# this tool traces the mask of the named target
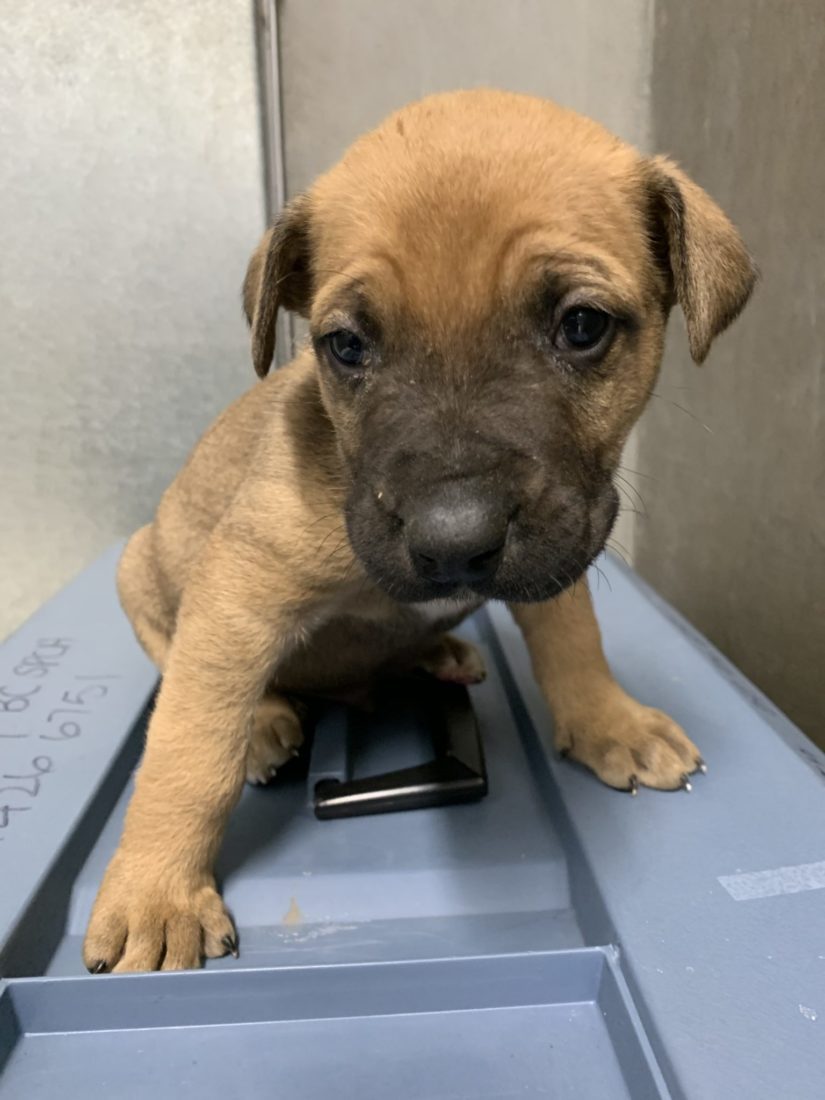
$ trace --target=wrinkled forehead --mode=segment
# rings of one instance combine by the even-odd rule
[[[596,295],[604,307],[632,315],[644,311],[655,275],[647,239],[643,197],[632,171],[599,170],[597,165],[556,164],[556,171],[543,173],[522,165],[505,172],[481,158],[476,162],[466,158],[436,171],[427,165],[409,166],[408,174],[392,173],[375,182],[362,177],[356,190],[345,172],[335,194],[334,181],[317,197],[314,259],[315,295],[313,322],[334,311],[378,312],[377,320],[386,325],[411,315],[434,331],[446,331],[457,324],[480,323],[493,311],[509,308],[543,289],[557,298],[575,290]]]

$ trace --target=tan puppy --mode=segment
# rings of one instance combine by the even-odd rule
[[[507,600],[523,631],[540,684],[554,713],[556,744],[616,789],[679,788],[702,762],[697,749],[673,721],[626,696],[607,670],[583,572],[608,538],[618,505],[612,481],[628,431],[646,403],[659,368],[666,319],[675,300],[681,303],[696,361],[743,307],[754,282],[754,268],[735,229],[707,196],[666,159],[646,159],[589,120],[540,100],[490,90],[437,96],[403,109],[354,145],[340,163],[286,209],[254,253],[243,290],[256,370],[263,379],[273,358],[276,312],[281,306],[308,316],[313,343],[291,364],[256,386],[217,419],[161,502],[156,520],[131,538],[120,568],[121,600],[144,647],[164,673],[121,843],[101,886],[85,941],[84,960],[93,971],[187,968],[236,948],[235,930],[214,885],[213,861],[245,778],[264,782],[301,742],[301,723],[289,699],[309,694],[354,697],[385,671],[419,665],[442,677],[472,681],[484,675],[477,653],[444,633],[487,598]]]

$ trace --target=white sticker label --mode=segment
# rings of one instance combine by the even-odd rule
[[[821,889],[825,889],[825,861],[787,866],[762,871],[722,876],[718,876],[718,881],[735,901],[744,901]]]

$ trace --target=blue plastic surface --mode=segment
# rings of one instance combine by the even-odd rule
[[[592,583],[611,664],[629,691],[675,715],[701,747],[711,768],[690,794],[642,792],[636,800],[604,788],[589,773],[553,758],[549,715],[532,680],[523,644],[505,609],[494,606],[466,626],[466,633],[485,649],[491,675],[473,694],[487,756],[490,792],[482,802],[387,816],[318,822],[308,801],[307,783],[357,767],[365,774],[417,762],[427,731],[377,717],[358,746],[345,747],[340,710],[323,718],[309,761],[269,788],[246,790],[220,856],[219,874],[240,930],[241,958],[216,960],[204,972],[91,978],[82,970],[80,943],[94,894],[117,839],[156,677],[116,604],[113,579],[118,548],[113,548],[0,649],[0,784],[0,831],[0,1096],[5,1097],[200,1096],[499,1097],[527,1094],[584,1099],[676,1097],[822,1100],[825,1062],[825,758],[715,652],[618,563],[601,562],[607,581]]]

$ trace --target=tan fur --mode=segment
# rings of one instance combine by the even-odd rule
[[[444,678],[472,682],[484,675],[474,650],[445,635],[472,607],[398,604],[369,580],[348,543],[342,515],[354,426],[308,350],[236,401],[210,428],[162,500],[155,519],[131,538],[118,573],[121,600],[142,644],[164,675],[119,849],[105,874],[84,945],[85,962],[93,969],[139,970],[188,967],[233,948],[235,931],[215,888],[212,863],[245,777],[263,783],[301,742],[300,719],[290,699],[315,694],[354,699],[384,672],[420,666]],[[520,295],[537,249],[553,255],[605,302],[629,303],[646,321],[634,352],[619,340],[613,368],[587,399],[566,412],[576,432],[617,457],[658,371],[668,300],[681,299],[697,359],[746,298],[754,275],[738,236],[716,206],[667,161],[648,162],[589,120],[542,101],[488,91],[439,96],[408,107],[358,142],[265,236],[251,262],[244,290],[256,368],[263,376],[271,363],[278,306],[300,310],[316,324],[339,308],[354,284],[369,285],[389,329],[406,310],[434,348],[466,347],[496,302]],[[585,582],[550,602],[514,606],[542,688],[556,716],[556,743],[614,787],[677,788],[698,763],[698,751],[671,719],[630,699],[613,680],[605,662]],[[650,261],[650,216],[658,208],[671,269]],[[449,213],[449,235],[433,239],[432,204]]]

